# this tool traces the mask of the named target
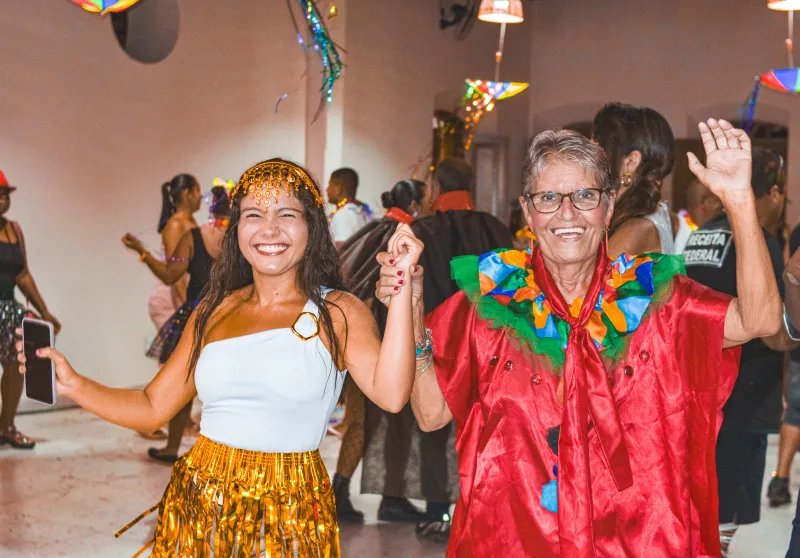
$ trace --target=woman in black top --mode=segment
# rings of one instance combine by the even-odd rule
[[[183,235],[173,253],[165,262],[153,255],[133,235],[126,235],[123,239],[124,245],[140,254],[142,260],[157,277],[167,285],[175,284],[187,271],[190,277],[187,289],[186,300],[170,319],[161,328],[148,352],[148,356],[158,357],[160,363],[166,363],[176,347],[190,316],[199,302],[203,291],[208,283],[213,263],[221,250],[221,243],[227,227],[230,210],[228,192],[223,186],[217,186],[212,189],[212,198],[209,222],[201,227],[192,229]],[[191,412],[191,401],[169,423],[167,446],[162,449],[150,448],[148,454],[156,460],[173,463],[177,460],[182,436]]]
[[[27,266],[27,259],[23,234],[19,224],[4,217],[10,207],[10,195],[17,187],[10,186],[4,174],[0,170],[0,364],[3,370],[2,379],[0,383],[0,395],[2,399],[2,409],[0,413],[0,445],[8,444],[17,449],[32,449],[36,443],[15,429],[14,420],[24,384],[23,376],[18,373],[18,364],[16,360],[15,331],[20,326],[26,312],[22,305],[15,300],[14,294],[16,286],[35,308],[43,319],[53,324],[55,333],[60,332],[61,324],[48,310],[46,305]]]

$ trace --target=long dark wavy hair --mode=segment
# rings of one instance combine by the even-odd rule
[[[293,193],[301,203],[308,228],[308,239],[306,248],[297,270],[297,286],[301,293],[318,306],[320,327],[330,342],[330,350],[336,370],[344,370],[344,357],[347,341],[347,325],[346,318],[344,339],[340,339],[334,330],[330,307],[340,308],[333,302],[324,300],[322,289],[327,288],[347,292],[345,284],[340,273],[339,258],[329,230],[328,220],[323,206],[319,204],[314,194],[306,188],[300,187]],[[246,192],[240,190],[231,200],[230,222],[222,242],[222,250],[212,269],[211,276],[195,314],[194,336],[189,369],[189,376],[195,370],[202,349],[203,340],[210,318],[226,297],[238,290],[253,284],[253,269],[239,248],[238,225],[241,215],[240,203]],[[310,177],[309,173],[294,163],[278,159],[271,159],[263,163],[274,162],[296,166]],[[313,186],[319,191],[319,185],[312,179]]]
[[[592,139],[599,143],[606,153],[611,167],[612,182],[617,189],[621,183],[620,171],[625,157],[637,149],[641,153],[642,159],[632,179],[632,183],[622,196],[617,198],[609,232],[612,233],[628,220],[653,214],[657,209],[661,196],[662,181],[672,171],[674,164],[674,136],[666,119],[658,112],[650,108],[617,103],[608,103],[596,114],[593,124]]]

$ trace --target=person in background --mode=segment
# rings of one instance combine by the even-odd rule
[[[723,409],[723,419],[716,445],[716,468],[718,476],[720,539],[724,557],[739,526],[758,522],[760,518],[761,499],[767,444],[767,433],[777,431],[782,410],[781,391],[784,357],[782,353],[794,345],[783,327],[777,334],[752,340],[743,345],[739,372],[731,395]],[[736,297],[741,287],[736,280],[737,254],[729,213],[721,209],[690,236],[684,251],[687,276],[719,292]],[[755,200],[756,215],[770,256],[772,268],[781,298],[785,296],[787,305],[792,304],[799,289],[784,289],[784,256],[778,240],[769,233],[780,220],[785,204],[784,186],[785,171],[783,158],[778,154],[762,148],[754,148],[752,154],[752,173],[751,184]]]
[[[384,490],[377,492],[384,495],[378,510],[378,519],[382,521],[419,521],[422,515],[405,497],[396,497],[403,494],[404,474],[410,443],[408,421],[414,422],[408,405],[398,414],[388,413],[367,399],[351,378],[345,381],[345,416],[343,422],[345,430],[333,480],[339,521],[343,523],[363,523],[364,514],[355,509],[350,498],[350,480],[364,453],[366,428],[367,436],[385,419],[391,440],[385,447],[386,480]],[[386,308],[381,304],[373,304],[375,285],[379,277],[380,267],[375,258],[378,254],[386,251],[389,240],[395,232],[399,224],[410,224],[430,202],[430,188],[421,181],[409,179],[398,182],[390,191],[382,193],[382,202],[386,212],[383,218],[369,223],[347,240],[340,249],[342,274],[350,291],[369,306],[377,323],[381,339],[385,330]],[[362,478],[371,476],[365,471]]]
[[[767,489],[767,497],[770,507],[779,507],[791,503],[791,496],[789,488],[790,474],[794,456],[800,448],[800,349],[793,349],[790,354],[787,373],[784,379],[784,397],[786,403],[780,429],[777,465]],[[800,282],[800,266],[796,263],[800,255],[800,225],[791,232],[789,243],[789,250],[793,255],[787,264],[785,274],[787,286]],[[794,543],[800,557],[800,540]],[[795,528],[800,527],[798,523],[800,516],[795,521]]]
[[[718,197],[697,180],[692,180],[689,184],[687,190],[687,206],[686,210],[688,219],[686,220],[694,231],[702,226],[711,218],[718,215],[722,209],[722,204]]]
[[[513,246],[515,250],[525,250],[533,247],[531,244],[535,238],[526,221],[522,207],[519,201],[515,200],[512,204],[509,229],[513,237]]]
[[[161,236],[163,253],[166,260],[169,261],[183,236],[190,230],[198,227],[193,215],[200,209],[202,198],[199,183],[195,177],[186,173],[177,175],[161,186],[162,206],[157,230]],[[179,277],[168,286],[156,276],[157,283],[151,291],[148,300],[148,309],[150,317],[159,332],[185,301],[187,285],[184,277]],[[153,432],[138,432],[143,438],[154,440],[165,440],[170,436],[159,429]],[[146,355],[158,359],[160,355],[154,352],[151,348]],[[124,238],[135,238],[129,234]]]
[[[51,323],[57,335],[61,329],[61,324],[49,310],[29,269],[24,236],[21,227],[17,222],[9,220],[6,216],[11,206],[10,194],[18,188],[10,185],[4,173],[0,170],[0,365],[2,365],[2,378],[0,382],[0,446],[7,444],[16,449],[33,449],[36,443],[15,428],[15,419],[24,384],[23,378],[18,372],[15,346],[15,330],[20,327],[27,311],[15,298],[15,288],[18,288],[43,319]]]
[[[228,227],[230,212],[230,201],[227,189],[223,186],[214,186],[211,191],[209,221],[198,228],[192,228],[181,238],[172,256],[165,262],[152,255],[137,238],[127,234],[123,239],[125,246],[138,253],[142,262],[146,264],[153,274],[166,284],[170,286],[188,274],[189,278],[185,301],[159,331],[149,353],[159,356],[159,362],[164,364],[174,352],[192,313],[200,302],[201,295],[209,281],[213,264],[221,252],[222,240]],[[182,437],[190,417],[192,401],[170,420],[166,447],[162,449],[150,448],[147,454],[154,459],[171,464],[177,461]]]
[[[660,199],[663,181],[672,171],[674,164],[674,136],[666,119],[658,112],[650,108],[610,102],[596,114],[593,124],[592,137],[606,152],[611,166],[612,180],[619,185],[614,215],[609,226],[609,257],[616,258],[620,253],[639,254],[650,252],[676,254],[675,239],[680,227],[678,217],[669,211],[667,204]]]
[[[683,253],[689,236],[709,219],[717,214],[722,208],[720,200],[698,181],[692,179],[687,188],[687,208],[678,211],[679,229],[675,239],[675,253]]]
[[[424,271],[424,312],[429,313],[459,290],[450,273],[449,261],[456,256],[476,255],[499,248],[512,247],[512,237],[507,226],[494,216],[477,210],[471,193],[475,179],[473,170],[467,162],[461,159],[452,158],[441,161],[434,172],[433,182],[434,214],[411,223],[412,232],[426,245],[419,262]],[[417,525],[417,532],[421,537],[437,542],[446,542],[449,537],[451,521],[450,508],[458,493],[458,476],[455,452],[455,432],[450,424],[432,432],[422,432],[417,424],[407,426],[406,435],[411,437],[411,445],[419,450],[412,451],[412,455],[419,455],[419,462],[409,463],[405,472],[405,484],[395,483],[393,497],[426,500],[425,516]],[[380,481],[388,475],[401,475],[386,469],[385,456],[383,452],[374,452],[367,449],[363,462],[362,489],[384,493]],[[374,433],[369,444],[386,444],[389,434]]]
[[[359,177],[355,170],[348,168],[341,168],[336,170],[331,174],[326,192],[329,203],[336,205],[329,217],[331,232],[338,249],[350,237],[372,220],[372,212],[368,205],[358,200],[356,196],[359,183]]]
[[[181,237],[192,228],[198,227],[192,215],[200,208],[202,197],[199,184],[195,178],[188,174],[180,174],[162,185],[161,189],[162,199],[162,206],[157,229],[162,241],[162,249],[165,258],[169,258]],[[186,283],[182,281],[176,282],[173,286],[168,286],[159,281],[151,292],[148,302],[148,308],[151,319],[158,330],[185,300],[186,292]]]

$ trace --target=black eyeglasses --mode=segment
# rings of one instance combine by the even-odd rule
[[[608,192],[608,189],[590,188],[576,190],[567,194],[555,192],[541,192],[533,194],[524,194],[524,198],[530,200],[537,212],[546,214],[553,213],[559,210],[565,197],[569,197],[574,207],[579,210],[584,211],[589,211],[595,209],[599,206],[603,194]]]

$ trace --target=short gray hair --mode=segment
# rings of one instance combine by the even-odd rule
[[[614,189],[608,159],[604,150],[596,143],[577,132],[569,130],[549,130],[536,135],[527,153],[523,168],[524,194],[532,193],[536,181],[552,162],[559,161],[577,164],[593,177],[598,189]]]

